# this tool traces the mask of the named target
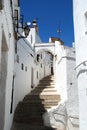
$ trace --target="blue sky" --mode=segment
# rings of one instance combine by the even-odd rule
[[[71,46],[73,41],[74,41],[73,30],[73,21],[72,4],[72,0],[20,0],[21,12],[24,16],[25,21],[28,22],[28,21],[31,22],[33,21],[33,19],[37,18],[38,20],[39,33],[41,38],[42,42],[47,42],[49,41],[49,37],[59,37],[64,41],[65,45]],[[57,31],[59,27],[59,24],[60,22],[61,34],[58,34]]]

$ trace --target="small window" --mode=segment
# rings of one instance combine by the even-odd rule
[[[21,69],[24,70],[24,64],[22,63],[21,65]]]
[[[27,65],[25,68],[25,71],[27,71]]]
[[[42,65],[41,63],[41,67],[42,69]]]
[[[33,43],[33,38],[31,34],[31,43]]]
[[[41,60],[42,58],[42,53],[41,55]]]
[[[17,55],[17,63],[19,63],[19,55]]]
[[[37,62],[39,62],[40,55],[38,53],[37,56]]]
[[[3,2],[2,1],[4,0],[0,0],[0,10],[4,9],[3,8]]]
[[[37,72],[37,80],[38,78],[38,70]]]

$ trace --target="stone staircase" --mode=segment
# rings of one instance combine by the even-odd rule
[[[53,87],[55,86],[54,82],[54,78],[53,76],[50,76],[46,77],[40,81],[39,85],[27,95],[24,97],[23,101],[19,102],[19,103],[15,111],[13,122],[13,124],[11,130],[53,130],[55,129],[50,127],[44,126],[43,114],[47,111],[47,109],[54,107],[53,106],[59,105],[58,104],[59,100],[60,102],[60,97],[57,92],[55,88]]]

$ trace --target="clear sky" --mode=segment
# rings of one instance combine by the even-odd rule
[[[27,21],[32,22],[34,18],[35,20],[37,17],[38,21],[39,32],[42,42],[47,42],[49,41],[49,37],[59,37],[64,41],[65,45],[71,46],[73,41],[74,41],[73,30],[73,19],[72,4],[72,0],[20,0],[21,12],[24,16],[25,21],[27,22],[29,22]],[[57,29],[58,31],[59,25],[61,29],[61,33],[59,35],[57,31]]]

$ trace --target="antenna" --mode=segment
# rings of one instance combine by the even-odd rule
[[[61,32],[61,28],[60,27],[61,25],[61,21],[59,21],[58,29],[57,32],[59,35],[60,37]]]

